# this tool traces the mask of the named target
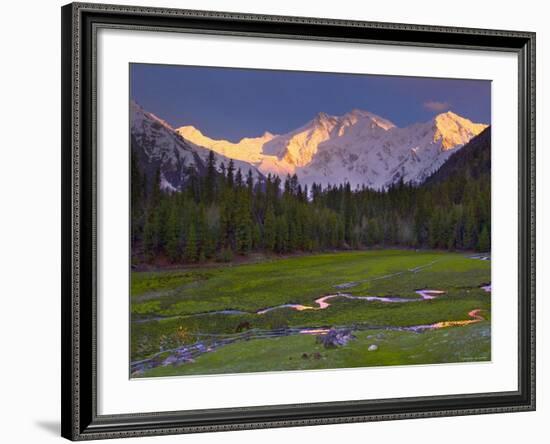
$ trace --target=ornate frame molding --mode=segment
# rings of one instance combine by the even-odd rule
[[[80,440],[311,425],[525,411],[535,408],[535,33],[526,32],[295,17],[79,3],[73,3],[62,7],[62,338],[62,436],[72,440]],[[516,52],[519,63],[519,128],[518,153],[520,161],[519,293],[519,388],[517,392],[342,402],[137,414],[97,415],[96,356],[96,238],[95,127],[96,117],[95,52],[96,32],[99,27],[263,37],[302,39]]]

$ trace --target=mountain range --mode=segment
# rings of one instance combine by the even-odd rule
[[[160,187],[166,191],[176,191],[181,190],[191,174],[197,173],[201,176],[206,170],[207,159],[211,150],[196,144],[184,138],[172,127],[166,122],[155,115],[146,111],[135,102],[131,102],[130,111],[130,129],[132,153],[135,157],[141,169],[149,179],[149,184],[158,170],[160,174]],[[251,169],[257,181],[265,178],[254,165],[244,161],[234,160],[235,168],[246,172]],[[230,163],[230,158],[222,154],[218,154],[218,165],[222,162],[226,165]]]
[[[320,113],[304,125],[285,134],[277,135],[267,132],[258,137],[246,137],[235,143],[225,140],[217,140],[209,137],[193,126],[174,127],[132,101],[130,107],[132,150],[148,175],[159,169],[162,189],[174,191],[182,188],[188,176],[194,170],[200,174],[206,167],[206,160],[211,149],[217,154],[218,166],[223,162],[226,166],[232,158],[236,169],[241,169],[245,175],[250,169],[257,180],[261,180],[268,174],[274,174],[284,177],[288,174],[297,174],[300,183],[309,185],[315,183],[324,185],[349,182],[352,188],[365,186],[374,189],[383,189],[401,180],[406,183],[421,184],[436,171],[455,153],[474,137],[482,132],[488,125],[473,122],[452,112],[441,113],[429,121],[400,128],[388,120],[367,111],[355,109],[341,116],[336,116]]]

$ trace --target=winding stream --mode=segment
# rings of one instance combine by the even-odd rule
[[[143,323],[153,321],[173,319],[185,317],[196,317],[221,314],[226,315],[237,315],[252,314],[262,315],[269,312],[280,309],[289,308],[299,311],[310,310],[322,310],[328,308],[331,304],[326,301],[335,298],[344,298],[354,300],[363,300],[369,302],[396,303],[418,302],[418,301],[434,299],[439,296],[445,293],[446,291],[426,289],[414,291],[422,298],[383,297],[377,296],[356,296],[346,293],[339,292],[321,297],[314,301],[317,307],[299,304],[287,303],[265,308],[252,312],[242,310],[232,309],[217,310],[190,314],[186,315],[164,316],[156,316],[132,320],[136,323]],[[490,291],[490,284],[487,290],[483,287],[484,291]]]
[[[334,298],[344,298],[354,300],[363,300],[369,302],[396,303],[418,302],[418,301],[434,299],[436,297],[445,293],[445,291],[437,290],[425,289],[415,291],[421,298],[384,297],[374,296],[355,296],[350,294],[337,292],[339,293],[324,296],[313,301],[319,306],[316,307],[298,304],[284,304],[259,310],[255,313],[260,315],[275,310],[283,308],[292,308],[299,311],[308,310],[322,310],[328,308],[331,304],[327,301]]]
[[[191,344],[168,350],[163,350],[146,359],[132,362],[131,367],[131,375],[137,375],[154,367],[193,362],[200,355],[217,350],[223,346],[245,340],[274,338],[302,334],[319,336],[328,334],[329,330],[337,330],[346,329],[354,331],[366,330],[409,331],[419,333],[429,330],[468,325],[486,320],[481,313],[481,308],[469,311],[467,320],[449,321],[442,321],[436,323],[403,327],[391,326],[379,326],[361,325],[329,327],[325,326],[313,327],[297,327],[268,330],[251,329],[241,333],[231,334],[194,334],[206,339]],[[369,302],[392,303],[406,303],[432,300],[446,293],[442,290],[428,289],[421,289],[414,292],[421,297],[419,298],[386,297],[374,296],[356,296],[345,293],[330,294],[319,298],[314,301],[316,306],[289,303],[261,309],[255,312],[248,312],[236,310],[224,310],[200,313],[188,316],[202,316],[212,314],[251,314],[262,315],[274,310],[289,308],[299,311],[310,310],[325,310],[332,304],[327,301],[336,298],[342,298]],[[486,292],[491,293],[491,283],[480,287]],[[169,357],[161,357],[167,353],[169,353]],[[136,321],[145,322],[152,319]]]

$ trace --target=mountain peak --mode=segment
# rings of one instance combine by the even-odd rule
[[[209,144],[212,148],[220,146],[217,151],[220,156],[220,160],[227,164],[230,158],[234,159],[235,167],[246,171],[250,169],[257,178],[264,178],[254,164],[259,161],[258,156],[254,156],[255,152],[261,150],[253,145],[254,140],[250,141],[249,152],[243,149],[236,152],[232,151],[235,144],[225,141],[215,141],[202,134],[195,126],[185,126],[176,130],[166,122],[155,115],[145,110],[132,100],[130,106],[131,128],[131,148],[133,153],[137,154],[137,159],[148,178],[148,182],[152,183],[155,172],[160,170],[161,188],[170,192],[180,190],[189,177],[189,168],[193,168],[199,175],[206,170],[206,162],[211,150]],[[239,152],[244,159],[239,159]]]
[[[396,127],[392,122],[377,115],[369,111],[364,110],[355,108],[350,111],[342,116],[342,119],[350,119],[354,123],[360,119],[367,119],[375,123],[379,127],[386,130]]]
[[[313,120],[313,122],[322,124],[325,123],[333,121],[336,118],[324,112],[318,112],[315,116]]]
[[[354,123],[360,119],[365,118],[372,119],[373,115],[372,113],[362,110],[355,108],[341,116],[340,119],[341,121],[345,120],[349,120],[353,122]]]
[[[318,113],[301,127],[281,135],[274,135],[266,130],[261,136],[245,137],[237,142],[211,138],[192,125],[171,129],[168,124],[131,101],[132,121],[132,134],[138,136],[143,133],[146,137],[136,137],[146,150],[147,156],[160,161],[169,160],[164,171],[165,178],[177,188],[181,181],[175,175],[178,167],[176,153],[202,168],[207,150],[212,150],[226,159],[230,158],[262,174],[273,174],[282,175],[296,173],[303,184],[320,183],[326,184],[338,177],[354,186],[365,186],[376,189],[381,189],[399,180],[416,184],[421,183],[444,163],[452,153],[461,149],[467,142],[485,129],[487,125],[473,122],[451,111],[436,115],[431,120],[401,128],[371,112],[356,108],[342,115],[335,116],[324,112]],[[155,145],[148,146],[154,135]]]
[[[468,120],[457,114],[450,110],[436,115],[434,119],[437,121],[449,119],[454,120]]]
[[[349,116],[366,117],[373,117],[374,115],[375,114],[371,113],[368,111],[357,108],[352,109],[352,110],[345,114],[345,116]]]
[[[434,141],[441,141],[443,151],[454,148],[454,147],[463,145],[475,136],[481,133],[488,125],[480,123],[475,123],[470,120],[459,115],[451,111],[447,111],[447,112],[439,114],[433,119],[435,131],[434,137]]]

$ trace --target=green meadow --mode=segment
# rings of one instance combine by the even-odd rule
[[[259,257],[249,263],[199,266],[167,271],[131,272],[131,361],[152,364],[132,370],[133,377],[293,370],[483,361],[490,360],[490,324],[491,294],[479,287],[491,281],[490,262],[470,258],[468,254],[431,251],[399,250],[373,250],[307,255],[287,258]],[[334,329],[349,329],[354,337],[343,346],[325,347],[315,334],[287,334],[268,336],[274,332],[295,332],[307,328]],[[337,297],[330,299],[328,308],[320,309],[317,299],[338,293],[353,296],[370,296],[409,299],[413,301],[394,303]],[[190,359],[173,362],[168,359],[177,349],[197,345],[208,350]],[[477,309],[483,320],[436,329],[414,330],[406,328],[452,321],[473,321],[469,313]],[[423,300],[415,291],[421,289],[441,290],[445,292],[431,300]],[[243,338],[221,346],[211,345],[220,338]],[[282,306],[291,304],[312,307],[302,310]],[[262,314],[261,310],[279,306]]]

